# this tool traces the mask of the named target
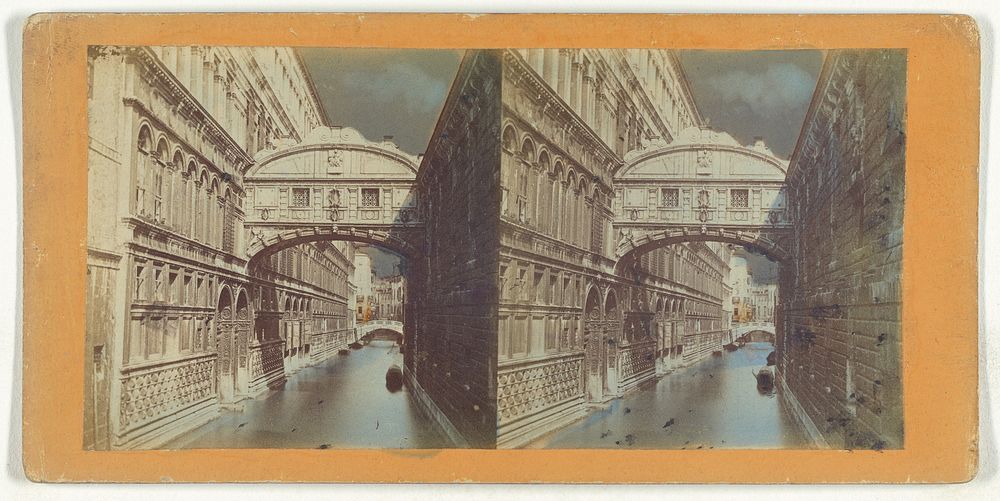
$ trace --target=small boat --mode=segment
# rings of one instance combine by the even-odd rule
[[[724,345],[725,350],[731,352],[738,350],[738,346],[737,345],[733,343],[729,343],[729,344]]]
[[[350,348],[355,350],[360,349],[362,348],[362,344],[357,342],[353,342],[348,345],[349,347]]]
[[[757,383],[758,392],[763,393],[771,393],[774,389],[775,378],[773,369],[769,367],[763,367],[758,372],[754,373]]]
[[[393,365],[386,371],[386,388],[391,392],[399,391],[403,385],[403,375],[399,365]]]

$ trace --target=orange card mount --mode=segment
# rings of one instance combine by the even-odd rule
[[[977,202],[980,56],[977,26],[964,16],[855,15],[43,14],[31,17],[24,31],[24,466],[30,479],[51,482],[739,482],[748,483],[963,482],[975,476],[977,460]]]

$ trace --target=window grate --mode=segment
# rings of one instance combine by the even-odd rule
[[[665,188],[661,190],[661,205],[670,208],[675,208],[679,206],[679,190],[672,188]]]
[[[379,207],[379,188],[365,188],[361,190],[361,207]]]
[[[309,207],[309,188],[292,188],[292,206],[297,207]]]
[[[748,190],[744,189],[732,189],[731,192],[731,206],[735,208],[748,208]]]

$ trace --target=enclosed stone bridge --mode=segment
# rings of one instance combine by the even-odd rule
[[[387,137],[379,142],[366,140],[356,129],[342,127],[321,127],[314,130],[299,143],[283,143],[262,151],[255,158],[255,165],[245,176],[246,203],[245,222],[248,257],[251,261],[279,250],[306,242],[324,240],[343,240],[375,244],[409,257],[417,254],[422,240],[423,223],[417,207],[416,174],[420,159],[402,151]]]
[[[788,162],[776,157],[759,137],[751,146],[743,146],[728,134],[703,127],[694,127],[682,130],[672,142],[654,141],[625,155],[625,164],[614,174],[614,234],[617,239],[616,258],[625,261],[660,246],[689,241],[715,241],[741,245],[778,261],[786,259],[788,255],[786,242],[791,226],[785,200],[785,180]]]

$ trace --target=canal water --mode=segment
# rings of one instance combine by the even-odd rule
[[[766,364],[766,357],[774,349],[770,343],[748,343],[739,350],[708,358],[687,368],[680,369],[656,381],[652,381],[603,407],[595,410],[586,417],[537,440],[528,446],[532,448],[619,448],[660,449],[809,448],[810,444],[780,402],[776,394],[762,394],[758,392],[754,372]]]
[[[168,444],[166,448],[447,448],[451,445],[436,429],[436,425],[421,413],[408,388],[391,392],[386,386],[386,370],[393,365],[402,366],[402,355],[394,342],[375,340],[358,350],[350,350],[350,355],[335,355],[325,362],[302,370],[290,377],[283,387],[274,389],[260,398],[244,401],[245,409],[241,412],[223,412],[222,416]]]

